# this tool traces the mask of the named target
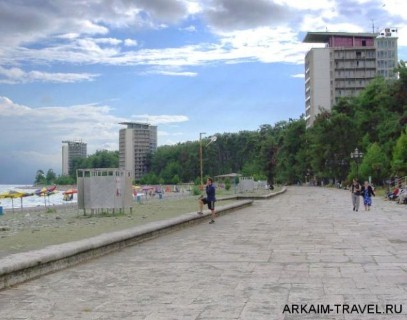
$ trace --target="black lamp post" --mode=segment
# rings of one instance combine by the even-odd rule
[[[358,176],[358,168],[360,159],[362,159],[363,155],[363,154],[358,148],[354,148],[356,149],[352,152],[351,151],[350,157],[355,160],[357,167],[357,178]]]
[[[200,166],[200,178],[201,188],[203,185],[203,159],[202,136],[206,134],[205,132],[201,132],[199,135],[199,148]],[[216,135],[210,137],[210,140],[206,145],[207,148],[209,145],[217,140],[217,136]]]

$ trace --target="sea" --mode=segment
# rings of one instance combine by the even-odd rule
[[[76,193],[71,201],[63,201],[63,191],[57,189],[55,193],[49,196],[42,197],[35,195],[21,198],[9,199],[11,198],[0,199],[0,206],[4,209],[16,209],[21,208],[22,205],[24,208],[33,207],[41,207],[57,205],[69,204],[78,202]],[[33,193],[38,188],[27,185],[0,185],[0,194],[10,191]]]

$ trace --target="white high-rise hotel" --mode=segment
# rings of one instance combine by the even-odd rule
[[[67,140],[66,141],[62,141],[63,145],[62,146],[62,175],[68,175],[72,173],[73,167],[73,160],[80,158],[86,158],[87,154],[87,144],[79,140],[75,140],[71,141]]]
[[[398,59],[397,52],[397,28],[387,28],[383,32],[377,33],[318,32],[308,32],[303,42],[308,43],[324,43],[325,47],[312,49],[306,54],[305,61],[305,112],[307,127],[312,126],[316,116],[322,110],[331,110],[341,97],[349,97],[358,95],[374,77],[379,75],[388,78],[396,77],[394,70],[397,66]]]
[[[139,180],[143,175],[147,173],[147,156],[156,150],[157,146],[157,126],[153,126],[145,123],[127,122],[123,122],[122,125],[126,125],[127,127],[120,130],[119,135],[119,168],[125,169],[131,171],[134,179]]]

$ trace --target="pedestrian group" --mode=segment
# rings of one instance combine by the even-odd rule
[[[358,179],[353,179],[353,182],[351,188],[353,211],[357,211],[359,210],[360,202],[360,197],[363,197],[363,202],[365,209],[365,211],[370,211],[370,210],[372,203],[372,196],[375,196],[374,190],[372,186],[370,185],[368,181],[365,181],[363,186],[359,183]]]

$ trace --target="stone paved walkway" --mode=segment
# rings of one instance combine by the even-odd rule
[[[386,319],[407,319],[407,207],[374,198],[373,211],[356,213],[352,211],[349,192],[335,189],[291,187],[286,193],[270,200],[256,201],[254,205],[219,218],[213,226],[205,223],[181,230],[75,267],[58,272],[0,292],[0,319],[141,319],[145,320],[176,319],[243,319],[247,320],[276,319]],[[334,305],[363,307],[370,305],[382,312],[387,304],[396,305],[396,309],[403,308],[400,315],[358,314],[335,310]],[[334,310],[327,314],[289,314],[284,308],[292,310],[300,304],[314,307],[330,305]]]

